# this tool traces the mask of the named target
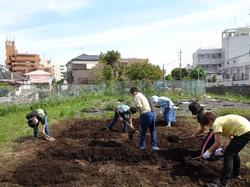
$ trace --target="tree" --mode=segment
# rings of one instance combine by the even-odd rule
[[[116,51],[112,50],[113,51],[107,51],[107,53],[101,53],[99,59],[101,63],[104,63],[111,66],[113,69],[115,65],[115,64],[120,61],[121,57],[121,55],[119,51],[117,49]]]
[[[116,50],[117,51],[111,50],[113,51],[107,51],[107,53],[101,53],[99,59],[100,62],[105,64],[111,66],[112,74],[114,75],[111,75],[115,78],[119,77],[119,69],[121,56],[120,52]]]
[[[91,69],[91,78],[93,81],[93,83],[98,84],[102,83],[103,81],[104,83],[104,77],[103,72],[105,64],[101,63],[98,64],[94,67]]]
[[[154,65],[147,63],[134,63],[129,66],[126,74],[130,80],[146,80],[144,79],[151,80],[157,80],[161,79],[162,75],[162,72],[159,66]]]
[[[105,65],[103,69],[103,76],[105,81],[111,81],[113,78],[113,73],[111,65]]]
[[[172,76],[170,75],[172,74],[167,74],[169,75],[165,76],[165,80],[173,80]]]
[[[195,79],[199,79],[197,80],[204,78],[205,76],[205,72],[203,68],[199,67],[196,67],[192,69],[190,74],[190,78]]]
[[[184,68],[175,68],[171,71],[171,75],[174,80],[181,80],[187,77],[188,77],[188,71]]]

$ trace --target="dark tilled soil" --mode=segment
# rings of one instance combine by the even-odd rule
[[[114,130],[107,130],[103,128],[109,122],[96,120],[90,121],[76,120],[66,121],[56,126],[53,130],[56,141],[52,142],[47,142],[44,140],[33,142],[28,139],[26,146],[18,150],[23,149],[28,152],[30,147],[36,147],[36,151],[33,151],[29,159],[25,159],[14,167],[14,166],[0,176],[0,186],[103,186],[202,186],[218,177],[222,166],[222,161],[202,161],[198,159],[191,159],[199,156],[199,151],[202,138],[193,139],[191,138],[182,138],[191,134],[195,129],[184,123],[179,119],[174,127],[170,128],[164,127],[162,121],[157,121],[158,137],[158,143],[161,150],[156,152],[152,152],[150,144],[150,135],[147,135],[147,149],[144,151],[138,149],[139,133],[135,133],[132,139],[128,139],[128,134],[121,132],[121,125],[117,124]],[[250,184],[244,181],[231,180],[230,186],[249,186]],[[245,174],[249,175],[250,171],[244,170]],[[139,126],[135,127],[139,130]]]

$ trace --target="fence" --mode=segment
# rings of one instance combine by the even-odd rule
[[[49,97],[68,97],[77,96],[85,94],[89,94],[93,93],[98,94],[102,93],[112,95],[126,95],[129,93],[129,89],[134,86],[138,86],[142,92],[148,95],[152,95],[155,94],[160,95],[164,95],[168,92],[173,92],[176,94],[188,94],[197,97],[205,93],[205,81],[187,81],[189,80],[181,81],[170,81],[162,80],[153,82],[151,81],[125,81],[107,82],[106,84],[96,85],[61,85],[45,86],[41,85],[37,86],[33,85],[28,85],[12,86],[0,87],[0,103],[4,103],[5,100],[9,102],[15,101],[15,103],[20,103],[31,102],[35,101],[39,99],[45,99]]]

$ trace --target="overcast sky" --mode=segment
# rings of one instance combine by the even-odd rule
[[[73,58],[83,53],[90,54],[99,54],[108,50],[117,50],[121,53],[122,57],[128,57],[149,58],[150,62],[158,65],[162,67],[163,62],[168,69],[168,73],[172,68],[179,66],[178,57],[178,50],[183,50],[182,61],[183,67],[187,64],[192,64],[192,53],[199,48],[216,48],[221,47],[221,32],[226,29],[230,28],[247,26],[250,22],[250,0],[174,0],[14,0],[8,1],[4,0],[0,0],[0,64],[4,64],[5,56],[4,42],[6,38],[15,39],[18,51],[24,53],[38,53],[43,58],[52,59],[52,63],[57,64],[65,64]]]

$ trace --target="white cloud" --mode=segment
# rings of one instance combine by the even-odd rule
[[[1,0],[0,13],[0,27],[4,27],[13,26],[20,24],[21,24],[25,21],[30,19],[35,13],[46,12],[52,12],[56,14],[62,15],[66,15],[71,12],[74,11],[79,10],[85,7],[91,6],[93,5],[95,1],[93,0],[13,0],[9,1]]]
[[[52,57],[55,62],[65,63],[69,60],[83,51],[80,52],[80,48],[83,47],[85,53],[99,54],[99,52],[111,49],[117,49],[121,52],[123,56],[130,57],[146,57],[150,58],[151,62],[155,64],[159,64],[171,62],[178,60],[178,55],[177,53],[180,48],[183,50],[183,64],[192,63],[192,53],[200,47],[210,47],[208,46],[220,47],[220,43],[221,31],[232,25],[228,25],[231,19],[233,24],[233,17],[240,15],[249,8],[250,2],[246,0],[239,1],[234,1],[224,5],[216,6],[205,11],[199,11],[183,16],[167,19],[160,20],[156,22],[140,25],[130,25],[98,32],[81,34],[77,33],[62,37],[45,38],[41,39],[36,35],[37,31],[41,33],[47,30],[53,31],[53,26],[49,25],[33,28],[21,30],[15,33],[17,40],[17,46],[19,51],[27,51],[36,52],[40,54],[45,54]],[[174,63],[170,63],[168,68],[172,68],[178,64],[178,62]],[[52,6],[48,5],[46,9],[51,9]],[[63,5],[62,7],[56,10],[64,9]]]

